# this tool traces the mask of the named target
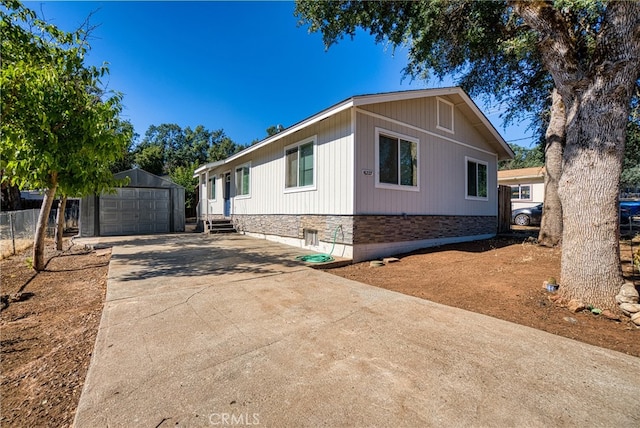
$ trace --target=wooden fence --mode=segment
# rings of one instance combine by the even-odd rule
[[[498,233],[506,233],[510,232],[511,228],[511,186],[499,185],[498,188]]]

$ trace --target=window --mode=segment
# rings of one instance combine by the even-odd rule
[[[437,128],[454,134],[454,104],[441,98],[437,98]]]
[[[410,137],[403,136],[386,131],[377,130],[377,146],[376,150],[377,160],[377,185],[380,187],[400,188],[414,190],[418,190],[418,141]]]
[[[216,179],[215,174],[214,176],[210,176],[208,182],[209,192],[209,199],[214,200],[216,199]]]
[[[531,185],[515,185],[511,187],[511,200],[531,200]]]
[[[314,175],[315,169],[315,158],[314,153],[316,140],[314,136],[311,140],[307,140],[296,145],[285,148],[285,189],[306,188],[313,188],[315,179]]]
[[[488,173],[487,175],[488,163],[470,158],[466,158],[466,173],[467,177],[466,196],[470,199],[488,199],[487,187]]]
[[[235,172],[236,184],[236,196],[248,196],[250,193],[250,164],[246,164],[236,168]]]

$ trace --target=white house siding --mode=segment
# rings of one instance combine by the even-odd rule
[[[250,197],[234,196],[232,202],[232,215],[254,215],[287,214],[291,215],[312,214],[325,214],[338,215],[351,214],[353,210],[353,163],[351,125],[349,112],[345,111],[266,146],[221,168],[232,170],[232,194],[235,194],[235,168],[251,160]],[[306,190],[285,192],[285,169],[284,148],[314,136],[317,136],[316,154],[315,190]]]
[[[453,132],[437,128],[437,96],[369,104],[367,97],[356,97],[353,105],[312,122],[287,136],[286,129],[281,137],[268,139],[263,147],[258,146],[237,158],[232,157],[212,171],[217,175],[217,201],[209,201],[210,215],[222,216],[223,211],[223,174],[230,171],[232,179],[231,217],[237,229],[243,233],[328,253],[335,239],[334,255],[351,258],[358,261],[415,250],[423,247],[492,237],[497,231],[497,153],[509,157],[510,152],[502,140],[479,112],[459,93],[448,93],[439,97],[453,105]],[[419,141],[419,191],[398,190],[376,187],[376,129],[406,136]],[[315,135],[316,140],[315,190],[285,193],[285,147],[302,142]],[[466,198],[466,163],[469,158],[487,163],[488,177],[486,201]],[[251,161],[250,197],[235,196],[235,168]],[[306,243],[310,230],[317,230],[318,245],[309,247]],[[201,190],[205,191],[207,176],[201,175]]]
[[[531,200],[525,200],[511,199],[512,209],[525,208],[535,206],[539,204],[544,202],[544,182],[532,182],[532,180],[528,181],[519,183],[522,185],[531,185]]]
[[[359,108],[356,123],[356,138],[355,153],[356,167],[355,214],[364,214],[490,216],[497,216],[497,179],[495,173],[497,166],[497,159],[489,145],[461,113],[455,108],[455,134],[436,129],[436,97],[384,103]],[[375,166],[375,127],[419,139],[419,192],[376,188]],[[488,200],[466,200],[466,157],[488,162]],[[374,171],[374,175],[364,175],[363,170]]]

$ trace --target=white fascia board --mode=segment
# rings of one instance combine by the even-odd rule
[[[526,175],[516,176],[505,178],[499,178],[498,181],[516,181],[528,179],[540,179],[544,177],[545,176],[541,174],[539,175]]]
[[[200,174],[208,170],[224,164],[224,161],[220,160],[222,161],[211,162],[201,166],[197,168],[194,172],[193,178],[197,178]]]
[[[245,149],[231,156],[224,161],[225,163],[229,163],[265,146],[294,133],[306,127],[321,121],[340,112],[353,107],[353,98],[351,98],[327,109],[296,124],[272,136],[268,137],[260,142]]]
[[[443,88],[438,88],[418,90],[401,91],[389,93],[363,95],[354,97],[354,106],[362,106],[372,104],[396,101],[401,101],[425,97],[444,96],[464,92],[458,87],[447,87]]]

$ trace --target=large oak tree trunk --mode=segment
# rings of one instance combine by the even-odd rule
[[[558,192],[559,179],[562,173],[562,158],[566,135],[565,130],[566,118],[564,105],[558,92],[554,89],[552,93],[552,102],[550,120],[545,137],[545,183],[544,205],[538,241],[540,245],[552,247],[560,244],[563,230],[562,207]]]
[[[619,255],[619,220],[617,206],[625,138],[625,126],[629,111],[629,98],[616,96],[616,90],[609,85],[594,84],[575,102],[567,126],[567,143],[564,153],[563,171],[559,187],[559,193],[564,213],[563,247],[561,263],[561,274],[562,278],[561,295],[565,300],[576,299],[602,309],[616,310],[617,306],[614,297],[619,291],[623,281]]]
[[[593,52],[582,52],[576,44],[570,24],[550,1],[514,1],[512,7],[527,25],[539,34],[538,46],[545,67],[550,73],[566,108],[566,144],[563,155],[563,164],[558,193],[562,204],[563,220],[561,271],[561,295],[564,300],[575,299],[602,309],[619,310],[614,299],[623,281],[619,256],[619,222],[617,205],[627,122],[629,117],[631,97],[640,73],[640,2],[613,1],[607,3],[598,34],[594,41]]]
[[[35,233],[33,251],[33,267],[36,271],[40,271],[44,270],[45,264],[44,258],[45,236],[48,223],[48,219],[55,196],[57,188],[57,175],[54,174],[52,182],[54,183],[51,188],[45,190],[42,207],[41,206]]]

